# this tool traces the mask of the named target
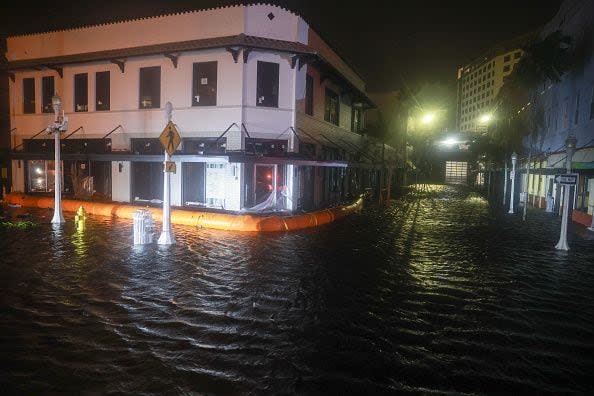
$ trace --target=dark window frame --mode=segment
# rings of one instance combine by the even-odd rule
[[[52,98],[55,94],[55,80],[54,76],[42,76],[42,113],[53,113]]]
[[[160,109],[161,89],[161,66],[150,66],[148,67],[141,67],[139,70],[139,109]],[[147,101],[150,100],[150,103]]]
[[[73,79],[74,81],[74,112],[88,112],[88,91],[89,93],[88,84],[88,73],[79,73],[74,75]]]
[[[264,107],[279,108],[280,79],[280,64],[273,62],[258,61],[257,66],[257,77],[256,100],[256,106],[260,107]]]
[[[329,88],[327,86],[325,89],[325,101],[324,120],[328,122],[338,126],[340,121],[340,98],[338,94]],[[336,107],[335,110],[335,117],[333,117],[332,106],[333,108],[333,101]]]
[[[95,72],[95,111],[110,111],[110,94],[111,96],[110,84],[111,80],[110,75],[110,71]],[[106,84],[103,87],[102,84]]]
[[[192,106],[217,106],[217,99],[218,61],[207,61],[205,62],[197,62],[193,63],[192,90]],[[205,84],[203,83],[205,78],[207,79]]]
[[[314,115],[314,85],[313,78],[310,74],[306,74],[305,98],[305,114],[312,116]]]
[[[36,111],[35,85],[35,78],[23,78],[23,114],[34,114]],[[27,93],[30,88],[29,96]]]

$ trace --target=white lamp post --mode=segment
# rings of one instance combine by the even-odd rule
[[[165,169],[166,164],[170,161],[169,153],[165,149],[164,176],[164,187],[163,210],[163,218],[162,231],[157,243],[160,245],[170,245],[176,243],[174,235],[171,226],[170,190],[170,172]],[[165,108],[167,123],[169,123],[172,119],[172,114],[173,108],[171,102],[167,102]]]
[[[508,213],[513,214],[514,212],[514,201],[515,179],[515,170],[517,158],[517,155],[514,151],[511,156],[512,165],[512,169],[510,172],[511,187],[510,192],[510,207]]]
[[[52,107],[54,111],[54,121],[47,129],[48,132],[54,134],[55,153],[55,160],[54,169],[55,167],[54,190],[55,195],[54,212],[51,222],[53,224],[61,224],[65,222],[62,211],[61,200],[62,176],[60,158],[61,143],[60,140],[60,133],[66,131],[68,126],[68,119],[64,115],[62,108],[61,98],[56,94],[52,98]]]
[[[563,210],[561,226],[560,237],[558,242],[555,248],[559,250],[570,250],[567,241],[567,230],[569,214],[570,198],[570,185],[565,185],[564,187]],[[572,163],[572,158],[576,148],[577,140],[574,136],[569,136],[566,140],[566,165],[567,173],[571,173]]]
[[[507,162],[505,159],[504,164],[504,180],[503,199],[503,204],[505,207],[506,203],[507,185]]]

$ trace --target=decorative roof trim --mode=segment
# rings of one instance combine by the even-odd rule
[[[43,58],[11,61],[7,63],[7,70],[29,69],[36,67],[57,67],[65,65],[98,61],[110,61],[116,59],[123,59],[131,57],[159,55],[209,49],[236,47],[277,51],[286,53],[315,55],[318,53],[306,45],[301,43],[240,34],[238,35],[210,38],[150,45],[124,48]]]
[[[67,32],[98,27],[115,25],[146,20],[152,20],[166,17],[199,13],[201,12],[218,10],[243,7],[244,8],[252,6],[269,6],[284,10],[294,15],[303,18],[299,14],[292,10],[285,7],[274,4],[263,2],[259,2],[255,3],[244,3],[214,7],[198,8],[190,10],[143,17],[134,18],[130,18],[108,22],[84,25],[63,29],[57,29],[7,36],[7,39],[14,38],[40,35],[52,33]]]

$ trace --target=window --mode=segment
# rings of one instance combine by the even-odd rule
[[[23,81],[23,112],[27,114],[30,113],[35,113],[35,78],[24,78]]]
[[[580,92],[578,89],[576,96],[575,104],[574,119],[574,124],[577,125],[579,121],[579,115],[580,97]]]
[[[87,72],[82,74],[74,74],[74,112],[84,112],[88,111],[88,76]]]
[[[594,119],[594,88],[593,86],[592,91],[591,99],[590,110],[590,119]]]
[[[567,98],[564,99],[563,108],[563,129],[565,129],[569,127],[569,123],[568,106],[569,99]]]
[[[337,94],[330,89],[326,88],[325,93],[325,109],[324,120],[337,125],[339,124],[339,99]]]
[[[360,132],[362,129],[362,108],[353,106],[352,109],[351,128],[352,132]]]
[[[504,58],[504,62],[509,62],[511,58],[511,57],[510,55],[506,55]]]
[[[306,83],[305,104],[305,113],[313,117],[313,79],[308,73],[306,76]]]
[[[278,107],[279,85],[279,64],[277,63],[258,61],[257,66],[257,90],[256,105],[264,107]]]
[[[140,68],[139,108],[141,109],[160,108],[160,69],[159,65],[154,67],[150,67]]]
[[[192,97],[192,106],[216,106],[217,100],[217,61],[211,61],[209,62],[201,62],[193,64],[193,74]]]
[[[519,59],[521,57],[521,53],[522,52],[518,51],[514,53],[514,59]]]
[[[510,70],[510,65],[505,65],[503,69],[503,72],[509,72]]]
[[[110,71],[105,71],[103,72],[97,72],[95,76],[96,78],[96,96],[95,111],[103,111],[110,110]]]
[[[52,102],[52,98],[55,92],[54,83],[54,76],[46,76],[42,78],[42,112],[47,113],[53,113]]]

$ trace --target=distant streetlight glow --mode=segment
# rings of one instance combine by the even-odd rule
[[[428,124],[432,123],[435,118],[435,115],[432,113],[427,113],[422,116],[421,121],[424,124]]]
[[[439,143],[443,144],[441,145],[452,146],[459,143],[458,140],[453,137],[449,137]]]
[[[492,115],[490,114],[484,114],[479,118],[479,122],[482,124],[488,124],[492,119]]]

